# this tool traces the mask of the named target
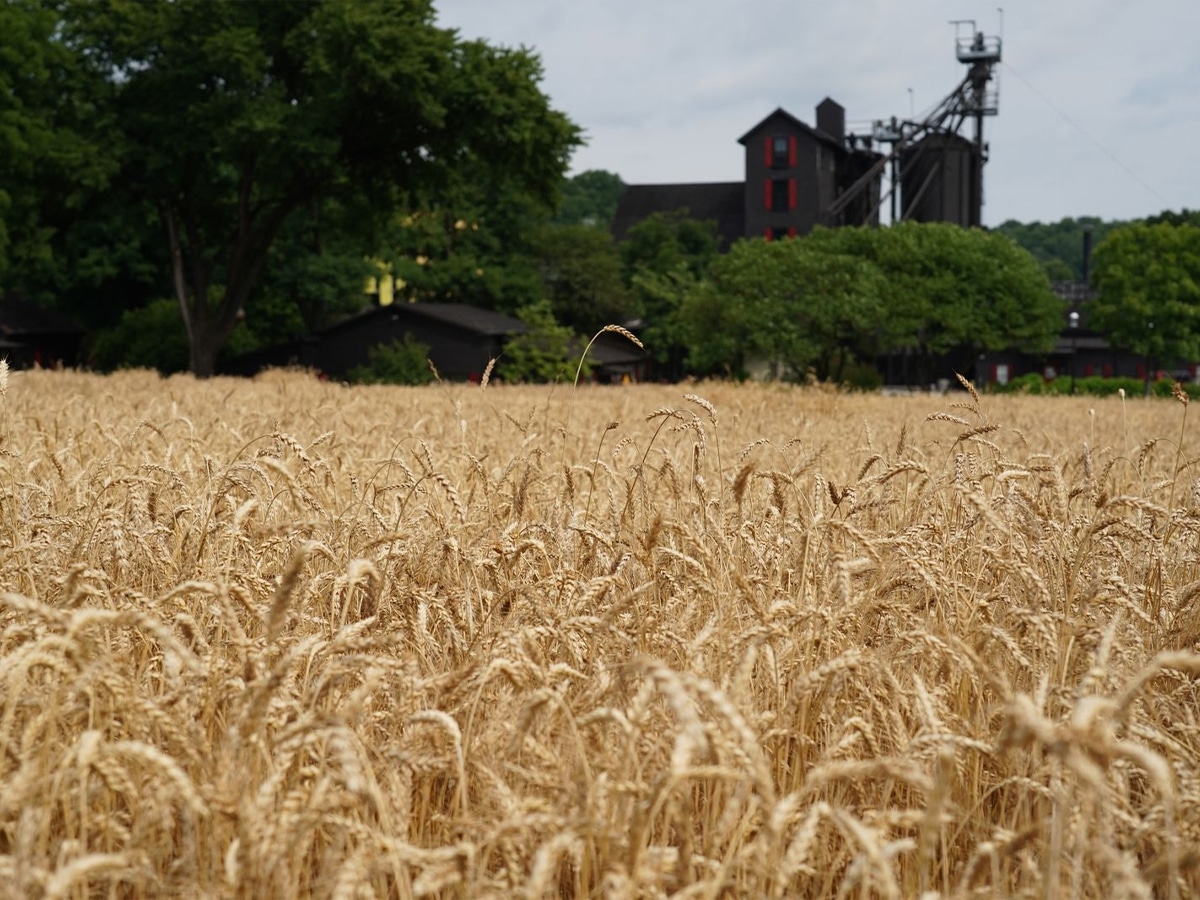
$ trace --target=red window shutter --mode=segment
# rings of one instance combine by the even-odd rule
[[[788,230],[788,236],[793,238],[797,236],[797,229],[794,227],[790,227]]]
[[[797,164],[797,140],[795,135],[791,135],[788,139],[789,165],[793,167]]]
[[[764,163],[769,169],[773,163],[773,139],[771,135],[766,135],[764,138]]]
[[[992,364],[990,367],[990,380],[993,384],[997,382],[999,373],[997,364]]]
[[[764,183],[764,207],[767,211],[772,210],[772,196],[773,192],[772,187],[772,181],[768,178]]]
[[[1094,373],[1094,366],[1089,363],[1084,365],[1084,373],[1085,377],[1091,377]]]
[[[1145,378],[1146,374],[1146,370],[1143,363],[1138,363],[1136,366],[1136,377],[1141,378]]]
[[[1103,364],[1102,371],[1103,377],[1112,377],[1113,373],[1113,368],[1111,364]]]
[[[769,242],[773,240],[773,233],[771,227],[764,228],[764,239]]]
[[[797,183],[795,178],[790,178],[788,181],[788,208],[791,210],[795,210],[797,203]]]

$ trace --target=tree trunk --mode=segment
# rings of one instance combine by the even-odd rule
[[[212,377],[215,373],[217,356],[224,341],[213,327],[205,327],[196,330],[191,337],[189,359],[189,369],[197,378],[205,378]]]

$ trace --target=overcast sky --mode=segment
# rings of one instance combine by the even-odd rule
[[[744,158],[736,139],[779,105],[811,125],[816,104],[828,95],[845,107],[848,129],[865,132],[870,120],[925,112],[953,90],[967,71],[955,58],[953,19],[974,19],[988,36],[1001,33],[998,5],[944,0],[494,0],[434,0],[442,25],[495,44],[534,47],[546,68],[543,88],[556,106],[585,130],[588,142],[574,157],[572,172],[599,168],[617,173],[628,183],[743,180]],[[1010,0],[1003,4],[1003,59],[999,72],[999,115],[984,124],[991,157],[985,169],[985,224],[997,224],[1008,219],[1051,221],[1085,215],[1121,220],[1200,204],[1200,0]]]

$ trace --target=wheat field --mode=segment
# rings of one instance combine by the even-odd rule
[[[1200,892],[1200,470],[1200,444],[1182,401],[946,395],[883,397],[764,385],[350,388],[296,372],[271,372],[253,381],[35,371],[10,373],[0,395],[0,886],[14,897],[937,897],[1188,897]]]

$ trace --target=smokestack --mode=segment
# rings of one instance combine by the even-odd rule
[[[845,140],[845,112],[842,106],[827,96],[816,108],[816,128],[834,139],[840,144]]]
[[[1090,286],[1090,258],[1092,249],[1093,233],[1093,226],[1090,222],[1083,225],[1082,248],[1083,257],[1082,264],[1082,282],[1086,288]]]

